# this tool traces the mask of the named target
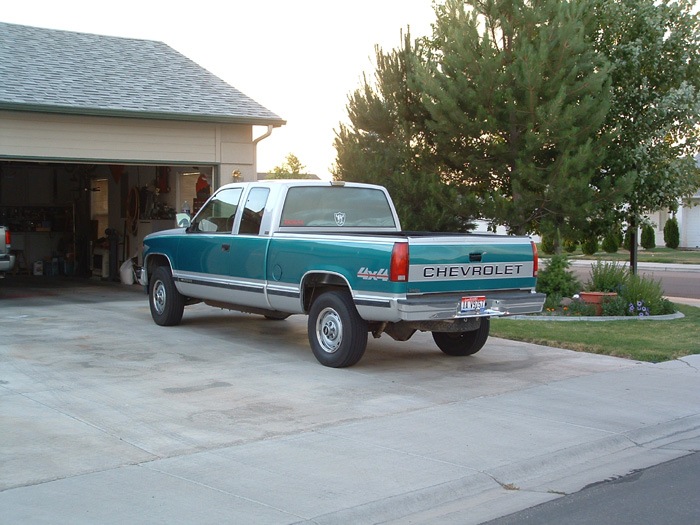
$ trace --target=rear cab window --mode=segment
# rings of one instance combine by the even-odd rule
[[[288,189],[279,227],[338,229],[351,228],[397,228],[392,209],[384,192],[378,189],[340,186],[317,187],[309,186],[301,186]]]
[[[248,195],[241,219],[241,223],[239,229],[239,234],[260,235],[261,226],[270,190],[268,188],[258,187],[251,189]]]

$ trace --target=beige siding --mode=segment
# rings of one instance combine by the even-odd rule
[[[195,162],[217,164],[221,162],[221,155],[242,157],[228,160],[244,164],[252,163],[251,126],[157,120],[71,116],[22,112],[0,112],[0,156],[8,158],[41,158],[61,160],[81,160],[162,163]]]

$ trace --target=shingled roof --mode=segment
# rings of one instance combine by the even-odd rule
[[[269,125],[282,126],[286,121],[162,42],[106,36],[0,23],[0,109],[55,113]]]

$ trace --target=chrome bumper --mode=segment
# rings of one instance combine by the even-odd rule
[[[471,294],[457,294],[411,297],[404,299],[399,299],[397,303],[400,319],[406,321],[419,321],[456,319],[481,317],[517,315],[541,312],[546,298],[546,294],[531,292],[490,292],[483,293],[475,292]],[[486,306],[484,310],[466,313],[460,313],[461,298],[467,295],[486,296]]]
[[[0,256],[0,272],[7,272],[11,271],[14,267],[15,261],[15,256],[10,254],[4,254]]]

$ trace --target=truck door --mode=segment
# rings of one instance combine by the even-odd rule
[[[243,191],[242,187],[224,189],[216,193],[199,212],[188,229],[186,237],[178,246],[177,260],[173,264],[173,274],[182,293],[193,297],[224,301],[229,299],[231,289],[228,282],[230,274],[232,233],[239,205]]]

